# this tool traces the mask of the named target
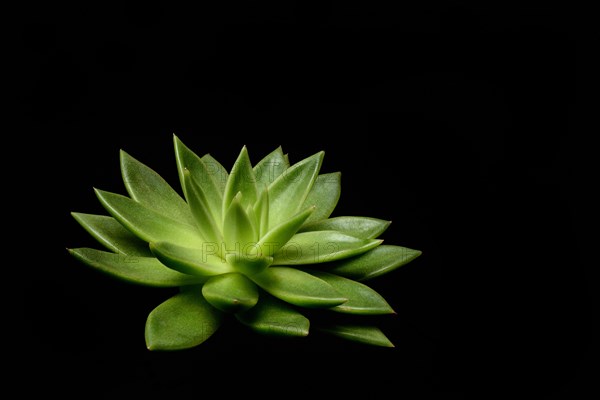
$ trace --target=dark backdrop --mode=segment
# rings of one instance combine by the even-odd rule
[[[461,2],[425,2],[416,7],[329,0],[315,5],[289,2],[238,2],[215,6],[38,6],[24,12],[18,33],[22,78],[18,96],[21,129],[13,137],[33,150],[30,165],[36,195],[27,198],[28,214],[36,218],[26,228],[43,249],[29,265],[23,308],[27,354],[24,373],[48,392],[114,397],[202,395],[221,379],[216,392],[225,395],[236,389],[283,396],[317,389],[313,381],[332,391],[363,388],[389,395],[412,393],[459,397],[467,392],[529,391],[542,395],[578,392],[591,382],[587,360],[592,349],[591,293],[587,268],[591,241],[586,235],[590,159],[580,143],[581,43],[583,13],[548,5],[476,6]],[[318,336],[291,342],[261,338],[231,323],[196,350],[167,354],[148,353],[143,344],[145,316],[172,292],[128,285],[107,278],[71,259],[64,248],[96,245],[69,215],[70,211],[103,213],[91,187],[123,193],[117,154],[122,148],[178,185],[171,139],[173,132],[199,154],[210,153],[229,169],[244,143],[255,162],[280,144],[294,162],[325,149],[324,172],[343,171],[343,191],[336,215],[364,215],[394,220],[384,237],[387,242],[423,250],[423,257],[372,284],[398,311],[397,317],[381,318],[381,327],[398,346],[392,350],[363,347]]]

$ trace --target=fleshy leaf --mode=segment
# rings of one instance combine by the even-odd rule
[[[238,273],[229,273],[216,276],[209,279],[204,285],[202,289],[202,293],[205,299],[214,307],[224,312],[231,313],[236,313],[245,311],[250,309],[258,303],[259,297],[258,287],[250,280],[243,275]]]
[[[289,165],[286,162],[281,146],[280,146],[260,161],[254,168],[257,184],[259,191],[267,187],[286,171]]]
[[[124,183],[127,190],[131,198],[144,206],[170,218],[185,224],[192,223],[193,219],[188,206],[181,196],[157,173],[122,150],[121,149],[120,156],[121,170]]]
[[[317,207],[315,211],[306,222],[306,224],[328,218],[333,212],[339,201],[341,194],[341,173],[339,172],[323,174],[318,176],[309,194],[304,203],[305,207],[313,205]]]
[[[317,330],[342,338],[355,342],[382,347],[395,347],[392,343],[379,328],[372,326],[350,325],[331,325],[327,326],[323,326],[315,327]]]
[[[254,253],[255,249],[250,247],[246,253],[238,253],[232,252],[227,254],[226,257],[227,263],[235,270],[247,276],[255,275],[262,272],[273,263],[273,257],[263,256]]]
[[[352,236],[363,239],[373,239],[379,236],[390,226],[391,222],[379,219],[366,217],[340,216],[342,217],[337,217],[313,222],[302,227],[301,232],[312,231],[319,231],[328,230],[337,231]]]
[[[155,243],[150,243],[150,248],[153,253],[163,264],[172,269],[186,274],[202,276],[212,276],[224,273],[233,272],[232,268],[222,259],[218,255],[216,244],[206,243],[202,248],[190,248],[184,247],[168,242],[159,242]]]
[[[213,180],[216,186],[219,190],[222,196],[224,193],[226,184],[229,176],[228,171],[224,168],[222,164],[220,163],[214,158],[209,154],[205,154],[201,159],[204,164],[205,164],[208,174]]]
[[[291,304],[303,307],[314,308],[330,308],[343,303],[348,300],[326,282],[314,276],[302,271],[293,268],[281,267],[271,267],[259,274],[250,276],[251,279],[267,292],[276,297]]]
[[[267,234],[262,237],[258,243],[258,246],[261,250],[261,254],[272,256],[280,249],[295,235],[298,230],[314,211],[316,207],[312,206],[307,209],[299,213],[289,220],[284,222],[270,230]]]
[[[228,209],[234,198],[241,192],[242,194],[241,201],[244,208],[254,204],[257,199],[257,187],[256,180],[246,146],[244,146],[241,151],[229,175],[225,190],[223,201],[223,212],[225,213]]]
[[[144,257],[129,255],[112,253],[88,248],[80,248],[78,249],[69,249],[70,254],[83,263],[111,276],[122,280],[128,282],[140,285],[156,287],[176,287],[186,285],[194,285],[204,282],[206,279],[202,277],[187,275],[168,268],[162,264],[154,257]]]
[[[193,178],[189,170],[184,170],[184,183],[188,197],[189,207],[195,220],[198,229],[206,242],[217,243],[223,242],[223,237],[218,225],[211,212],[204,192],[198,183]]]
[[[333,263],[331,267],[326,269],[328,272],[355,280],[360,281],[364,281],[369,280],[390,272],[412,261],[421,255],[421,251],[399,246],[391,245],[382,245],[362,255]]]
[[[248,216],[243,207],[241,199],[242,195],[238,192],[238,196],[234,198],[225,214],[223,233],[225,243],[227,251],[234,251],[238,253],[243,253],[247,252],[249,248],[255,248],[258,240],[258,234],[253,222]]]
[[[338,232],[334,231],[317,231],[313,232],[305,232],[294,235],[287,244],[280,249],[274,256],[274,265],[291,265],[314,264],[328,262],[354,256],[368,251],[380,245],[383,241],[371,239],[361,239]]]
[[[303,337],[307,336],[309,333],[310,324],[309,320],[289,305],[263,292],[257,305],[248,311],[236,315],[237,320],[255,331],[261,334],[280,336]]]
[[[383,297],[371,288],[363,284],[349,279],[325,272],[310,270],[309,273],[323,280],[328,283],[341,294],[349,300],[341,305],[331,308],[331,310],[342,313],[362,315],[372,315],[395,314],[395,312]]]
[[[192,151],[186,146],[174,134],[174,143],[179,175],[186,199],[188,199],[188,195],[185,191],[185,170],[188,169],[192,175],[192,177],[202,188],[207,200],[208,205],[216,221],[222,221],[222,205],[223,193],[220,184],[216,183],[217,176],[215,175],[214,166],[208,166]]]
[[[183,291],[161,304],[149,314],[146,324],[145,332],[146,344],[150,351],[169,351],[189,349],[199,345],[212,336],[222,324],[222,313],[210,305],[202,296],[199,289],[195,291]]]
[[[96,189],[96,194],[98,198],[107,211],[118,221],[129,230],[141,239],[147,242],[168,241],[173,241],[185,246],[195,247],[196,246],[201,246],[203,242],[196,227],[192,225],[188,225],[172,219],[156,212],[127,197],[120,195]]]
[[[148,244],[140,239],[125,228],[116,220],[109,216],[78,213],[73,212],[72,215],[81,226],[97,240],[107,248],[116,253],[132,256],[153,257],[148,247]]]
[[[266,187],[261,193],[254,207],[254,213],[257,219],[256,224],[258,230],[259,238],[265,235],[268,229],[269,213],[269,205],[268,190]]]
[[[321,152],[309,157],[290,167],[269,186],[269,229],[270,229],[287,220],[300,211],[317,177],[323,161],[324,152]]]

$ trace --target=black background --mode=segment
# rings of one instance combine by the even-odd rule
[[[316,382],[332,393],[362,389],[393,396],[410,393],[458,398],[466,393],[529,392],[546,397],[574,394],[588,389],[591,381],[592,313],[589,271],[591,239],[587,236],[591,157],[582,142],[582,38],[586,33],[585,13],[547,4],[474,6],[466,2],[423,2],[416,6],[329,0],[313,4],[241,2],[202,6],[47,5],[25,10],[18,31],[20,81],[17,96],[20,126],[13,138],[29,147],[28,176],[35,179],[34,196],[27,196],[27,234],[42,242],[33,262],[27,257],[23,307],[26,356],[24,374],[46,392],[115,398],[135,396],[205,395],[209,387],[226,396],[238,390],[281,396],[317,392]],[[173,132],[199,154],[210,153],[230,169],[242,145],[247,145],[254,162],[281,144],[293,162],[325,149],[323,172],[343,171],[342,197],[335,215],[364,215],[394,220],[384,237],[386,242],[423,250],[423,257],[372,284],[399,313],[378,322],[397,347],[393,350],[364,347],[315,335],[302,341],[267,340],[230,323],[199,348],[181,353],[150,353],[145,349],[143,331],[146,315],[172,292],[118,283],[70,259],[65,247],[97,246],[70,216],[70,211],[104,213],[91,187],[123,193],[117,153],[121,148],[153,168],[176,187],[177,179],[172,144]]]

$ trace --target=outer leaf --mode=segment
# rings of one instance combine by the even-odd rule
[[[320,152],[303,160],[289,168],[269,186],[269,200],[270,204],[269,215],[269,227],[270,229],[287,220],[300,211],[317,177],[322,164],[324,152]]]
[[[343,216],[314,222],[313,222],[302,227],[301,231],[318,231],[329,230],[336,231],[359,238],[366,239],[373,239],[379,236],[390,226],[391,222],[379,219],[366,217],[353,217]]]
[[[192,275],[203,276],[212,276],[224,273],[233,272],[232,268],[223,260],[217,256],[217,251],[212,243],[200,248],[189,248],[183,247],[167,242],[158,242],[156,243],[150,243],[150,248],[153,253],[160,261],[173,270]]]
[[[273,263],[273,258],[256,254],[250,254],[256,249],[252,248],[247,254],[231,252],[226,255],[227,263],[233,267],[233,269],[247,276],[255,275],[262,272]]]
[[[241,192],[242,194],[241,200],[244,208],[254,204],[257,199],[257,187],[256,180],[246,146],[244,146],[241,151],[230,173],[225,189],[223,201],[223,212],[226,212],[234,198]]]
[[[327,308],[336,306],[348,300],[326,282],[314,276],[302,271],[296,269],[284,267],[271,267],[259,274],[249,277],[263,289],[272,295],[291,304],[303,307],[314,308]]]
[[[210,305],[202,296],[199,291],[183,291],[161,304],[149,314],[146,324],[145,336],[148,349],[154,351],[171,351],[192,348],[201,344],[213,335],[222,323],[222,314]]]
[[[69,249],[69,253],[82,262],[96,269],[113,277],[132,283],[140,285],[156,287],[176,287],[186,285],[192,285],[204,282],[206,278],[183,274],[168,268],[159,262],[156,258],[150,257],[143,257],[112,253],[88,248],[81,248],[77,249]]]
[[[222,221],[222,204],[223,194],[220,184],[216,182],[217,177],[215,173],[214,165],[208,166],[192,151],[186,146],[174,135],[174,143],[179,176],[187,200],[189,195],[185,192],[185,170],[188,169],[192,175],[193,179],[202,187],[210,209],[216,221]]]
[[[148,243],[141,240],[126,229],[115,219],[108,216],[77,213],[72,213],[72,215],[83,228],[108,249],[116,253],[132,256],[152,257],[152,254],[148,247]]]
[[[280,176],[285,172],[289,165],[286,161],[284,155],[280,146],[260,161],[254,168],[254,173],[256,177],[257,185],[259,190],[266,188]]]
[[[306,224],[328,218],[333,212],[339,201],[341,194],[341,173],[339,172],[323,174],[318,176],[311,191],[310,192],[304,203],[305,207],[313,205],[317,207],[315,212],[306,222]]]
[[[384,347],[395,347],[379,328],[371,326],[349,325],[328,325],[330,326],[316,327],[317,330],[342,338],[359,343]]]
[[[226,184],[229,176],[228,171],[214,158],[210,154],[206,154],[200,159],[206,167],[208,174],[212,179],[222,195],[224,193]]]
[[[334,274],[343,276],[354,280],[365,281],[382,275],[391,272],[399,267],[407,264],[420,256],[423,252],[404,247],[392,245],[382,245],[362,255],[334,263],[327,271]]]
[[[250,280],[243,275],[236,273],[224,274],[210,278],[204,285],[202,289],[202,294],[207,301],[216,308],[224,312],[231,313],[243,312],[252,308],[258,303],[259,297],[258,287]]]
[[[188,206],[181,196],[156,172],[140,162],[121,149],[120,156],[121,170],[124,183],[126,188],[132,199],[138,202],[144,206],[170,218],[185,224],[192,223],[193,219]]]
[[[265,293],[261,293],[260,300],[258,304],[248,311],[236,315],[236,318],[243,324],[257,332],[263,334],[279,336],[304,337],[309,334],[310,323],[308,319],[287,304]]]
[[[371,288],[361,283],[345,278],[325,272],[309,270],[309,273],[323,280],[328,283],[341,294],[349,300],[345,303],[331,308],[331,310],[342,313],[362,315],[372,315],[395,314],[395,312],[383,297]]]
[[[203,242],[196,227],[179,222],[156,212],[127,197],[112,193],[99,190],[96,189],[96,194],[102,204],[109,213],[124,226],[138,237],[147,242],[168,241],[176,242],[184,246],[197,247],[201,247]]]
[[[337,260],[357,255],[368,251],[380,245],[383,241],[370,239],[361,239],[350,236],[334,231],[317,231],[311,232],[298,233],[284,246],[274,255],[274,265],[292,265],[315,264]]]
[[[258,247],[263,251],[261,253],[268,256],[272,256],[280,249],[295,235],[298,230],[314,211],[316,207],[312,206],[298,214],[289,220],[284,222],[270,230],[267,234],[262,237],[258,243]]]
[[[253,222],[248,216],[243,207],[241,200],[242,195],[237,195],[226,212],[224,221],[223,234],[227,251],[234,251],[238,253],[245,253],[250,248],[254,249],[258,240],[258,234]]]
[[[188,197],[189,207],[195,220],[198,229],[206,242],[217,243],[223,242],[223,238],[222,233],[210,210],[207,199],[200,185],[193,179],[188,169],[184,173],[184,183]]]

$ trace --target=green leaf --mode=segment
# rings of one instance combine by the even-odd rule
[[[316,205],[316,210],[306,222],[306,224],[328,218],[333,212],[339,201],[341,194],[341,173],[339,172],[323,174],[318,176],[304,203],[305,207],[313,205]]]
[[[201,247],[203,242],[199,233],[195,226],[182,223],[158,213],[125,196],[95,189],[96,194],[101,203],[110,214],[125,227],[141,239],[147,242],[167,241],[174,242],[184,246],[195,247]]]
[[[248,311],[242,313],[236,314],[236,318],[243,324],[249,327],[253,330],[261,334],[280,336],[301,337],[306,337],[309,333],[310,324],[309,320],[289,305],[265,293],[261,293],[259,301],[257,305]]]
[[[186,199],[188,199],[188,194],[185,190],[185,169],[189,170],[193,178],[202,188],[207,200],[207,202],[215,221],[222,221],[222,210],[223,192],[221,189],[221,184],[217,183],[218,178],[215,172],[214,164],[207,166],[204,161],[186,146],[174,135],[174,143],[179,175]]]
[[[349,300],[341,305],[331,308],[331,310],[342,313],[362,315],[372,315],[395,314],[395,312],[383,297],[371,288],[363,284],[343,277],[320,271],[308,270],[309,273],[323,280],[328,283],[341,294]]]
[[[328,283],[314,276],[302,271],[293,268],[281,267],[270,267],[261,273],[249,277],[258,285],[267,292],[276,297],[291,304],[303,307],[314,308],[329,308],[342,304],[347,300]]]
[[[303,226],[301,230],[302,232],[313,231],[322,231],[326,230],[337,231],[352,236],[363,239],[373,239],[379,236],[390,226],[391,222],[379,219],[366,217],[354,217],[342,216],[329,219],[326,219],[310,223]]]
[[[298,230],[314,211],[316,207],[312,206],[293,217],[289,220],[284,222],[270,230],[270,231],[259,240],[258,246],[261,250],[261,254],[272,256],[280,249],[295,235]]]
[[[241,199],[242,196],[240,192],[232,201],[228,209],[225,214],[223,233],[225,243],[227,251],[233,251],[239,253],[246,253],[251,249],[255,249],[258,239],[258,235],[253,221],[251,221],[243,207]]]
[[[160,287],[176,287],[186,285],[192,285],[204,282],[205,278],[183,274],[168,268],[162,264],[154,257],[144,257],[129,255],[112,253],[88,248],[81,248],[77,249],[68,249],[69,253],[77,259],[85,264],[111,276],[127,282],[145,286]]]
[[[131,198],[146,207],[155,211],[160,214],[185,224],[192,223],[193,219],[188,206],[181,196],[157,173],[131,156],[121,149],[120,156],[121,171],[125,186]]]
[[[391,348],[395,347],[392,343],[379,328],[372,326],[350,325],[330,325],[328,326],[314,327],[319,331],[358,343]]]
[[[210,278],[204,285],[202,289],[202,293],[205,299],[214,307],[224,312],[231,313],[236,313],[245,311],[250,309],[258,303],[259,297],[258,287],[250,280],[243,275],[238,273],[229,273]]]
[[[262,272],[273,263],[273,258],[252,253],[255,249],[251,248],[249,252],[245,254],[232,252],[227,254],[226,257],[227,263],[233,267],[233,269],[247,276],[255,275]]]
[[[195,220],[197,228],[206,242],[219,243],[223,242],[223,237],[217,222],[214,219],[213,215],[210,210],[207,199],[201,187],[193,178],[187,169],[184,173],[184,183],[188,197],[189,207]]]
[[[256,177],[257,185],[259,190],[266,188],[280,176],[282,175],[289,166],[285,159],[281,146],[280,146],[260,161],[254,168],[254,173]]]
[[[225,190],[223,202],[223,212],[226,212],[234,198],[241,192],[242,194],[241,201],[244,208],[254,204],[257,199],[257,187],[256,180],[246,146],[244,146],[241,151],[229,175]]]
[[[360,281],[364,281],[369,280],[390,272],[412,261],[421,255],[421,251],[393,245],[382,245],[364,254],[348,259],[337,262],[332,264],[331,268],[327,268],[328,272],[355,280]]]
[[[324,152],[320,152],[310,157],[309,157],[290,167],[269,186],[269,230],[287,220],[300,211],[317,177],[323,161]]]
[[[228,171],[224,168],[222,164],[220,163],[208,153],[201,158],[201,160],[205,165],[209,175],[222,195],[224,194],[226,184],[229,176]]]
[[[182,291],[160,305],[149,314],[146,324],[145,333],[146,343],[149,350],[154,351],[171,351],[189,349],[199,345],[208,339],[215,333],[222,323],[222,313],[215,309],[202,297],[200,290],[196,291]]]
[[[268,190],[266,187],[261,193],[254,207],[254,213],[257,219],[256,224],[258,230],[259,238],[265,235],[268,229],[269,213],[269,205]]]
[[[292,265],[315,264],[333,261],[357,255],[368,251],[380,245],[383,241],[371,239],[361,239],[334,231],[317,231],[300,233],[293,236],[288,243],[279,250],[274,256],[274,265]]]
[[[72,215],[81,226],[97,240],[107,248],[116,253],[133,256],[151,257],[152,255],[148,247],[148,243],[144,242],[121,225],[118,221],[113,218],[108,216],[78,213],[73,212]]]
[[[158,242],[156,243],[150,243],[150,248],[153,253],[163,264],[172,269],[186,274],[202,276],[212,276],[224,273],[233,272],[231,266],[218,256],[217,245],[209,243],[205,244],[202,248],[189,248],[166,242]]]

